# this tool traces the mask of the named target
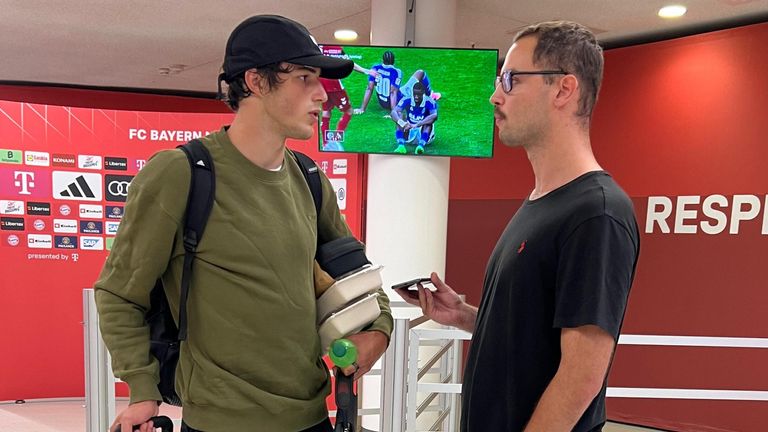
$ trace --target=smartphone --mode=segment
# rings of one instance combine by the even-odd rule
[[[393,285],[391,288],[394,290],[403,289],[407,289],[415,291],[417,289],[416,285],[420,283],[423,284],[432,283],[431,278],[418,278]]]

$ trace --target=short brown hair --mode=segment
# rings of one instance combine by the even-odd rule
[[[532,25],[520,31],[514,38],[514,43],[525,36],[533,36],[537,38],[537,43],[533,56],[533,63],[543,67],[562,70],[577,77],[581,88],[577,115],[584,118],[588,123],[597,100],[603,74],[603,51],[592,32],[586,27],[578,23],[566,21],[550,21]],[[544,76],[549,83],[553,82],[554,76]]]
[[[286,63],[279,64],[275,63],[258,68],[257,72],[262,78],[265,85],[265,90],[270,91],[277,88],[283,81],[278,74],[283,73],[290,73],[296,66]],[[252,93],[247,86],[244,79],[244,72],[227,83],[228,87],[225,103],[234,111],[237,111],[241,100],[251,95]]]

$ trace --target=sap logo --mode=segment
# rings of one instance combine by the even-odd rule
[[[662,196],[652,196],[648,197],[645,232],[650,234],[659,231],[663,234],[696,234],[699,229],[705,234],[712,235],[720,234],[728,228],[728,233],[734,235],[739,233],[742,223],[757,220],[762,209],[761,235],[768,235],[768,195],[761,197],[754,195],[734,195],[730,198],[723,195],[711,195],[706,197],[696,196],[676,196],[675,205],[670,197]],[[698,216],[700,211],[703,217]]]
[[[329,180],[337,196],[337,203],[340,210],[346,210],[346,179],[339,179],[333,178]]]
[[[27,208],[27,214],[32,215],[50,216],[51,212],[51,208],[50,203],[36,202],[27,202],[26,210]]]
[[[78,167],[82,169],[100,170],[102,166],[102,157],[94,155],[78,155]]]
[[[80,248],[84,250],[104,250],[104,242],[103,238],[99,237],[80,237]]]
[[[25,160],[25,164],[33,166],[50,166],[50,157],[49,153],[44,152],[28,151],[24,151]]]
[[[76,236],[54,236],[54,242],[56,248],[71,249],[76,249],[78,240]]]
[[[81,218],[94,219],[101,219],[103,216],[103,206],[98,205],[79,204],[79,213]]]
[[[106,217],[112,219],[122,219],[123,215],[123,207],[121,206],[107,206],[106,209]]]
[[[120,224],[120,222],[108,221],[107,220],[105,227],[105,233],[108,235],[116,235]]]
[[[80,232],[90,234],[101,234],[103,231],[103,223],[100,221],[80,221]]]
[[[27,238],[27,244],[29,248],[43,248],[48,249],[52,248],[52,236],[50,235],[29,234]]]
[[[0,214],[9,215],[24,215],[24,202],[22,201],[4,200],[0,200]]]
[[[84,173],[64,171],[53,171],[52,175],[54,194],[54,198],[60,200],[102,201],[102,192],[101,175],[94,173]]]
[[[133,176],[117,175],[106,175],[105,178],[106,200],[116,202],[125,202],[128,194],[129,189]]]
[[[343,175],[347,174],[347,159],[334,159],[333,162],[333,171],[332,171],[334,175]]]
[[[53,226],[55,233],[77,233],[78,229],[76,220],[62,219],[54,219]]]

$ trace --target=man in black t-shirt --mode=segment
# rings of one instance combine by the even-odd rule
[[[602,77],[603,56],[592,32],[573,22],[547,22],[527,27],[514,38],[492,97],[500,139],[507,146],[524,148],[535,174],[535,187],[499,238],[487,267],[480,307],[475,308],[464,301],[433,272],[431,278],[437,290],[432,292],[420,286],[416,296],[397,290],[411,304],[420,305],[425,315],[442,324],[452,325],[474,333],[464,375],[461,431],[600,431],[605,421],[605,382],[620,331],[639,253],[639,233],[630,199],[596,161],[590,146],[589,125]]]

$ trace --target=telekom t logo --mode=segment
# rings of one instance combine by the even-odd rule
[[[21,188],[20,195],[31,195],[30,188],[34,188],[35,184],[34,182],[35,178],[34,173],[30,172],[16,171],[18,172],[14,172],[14,182],[15,186]]]

